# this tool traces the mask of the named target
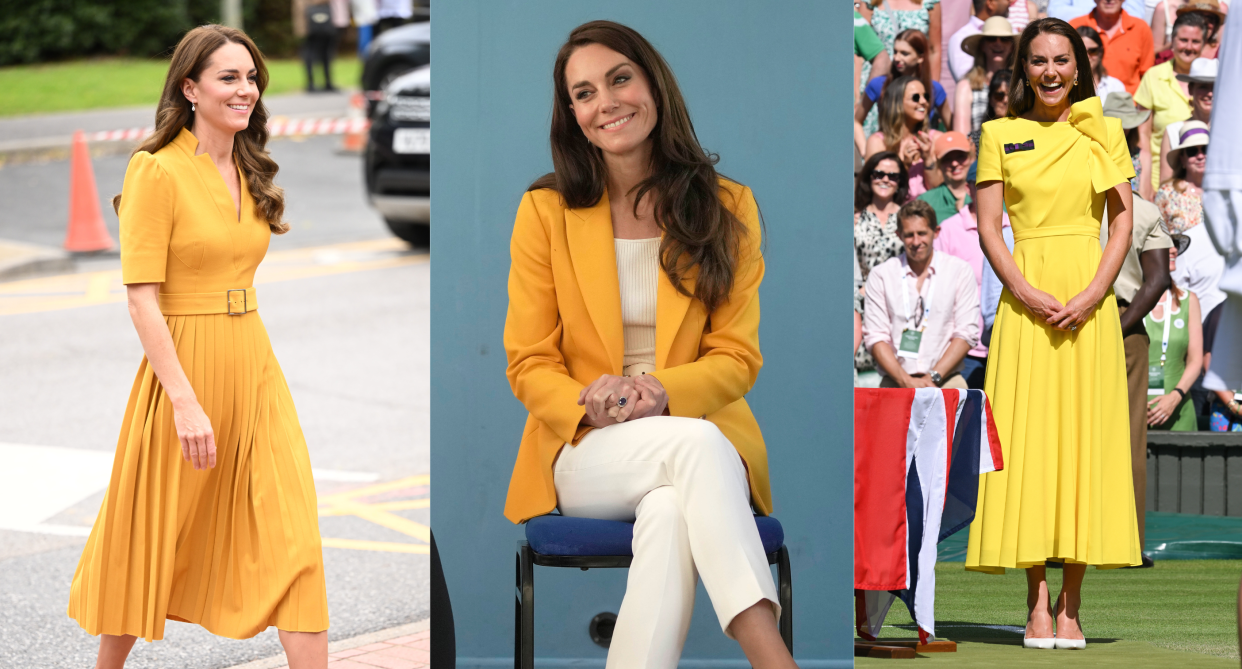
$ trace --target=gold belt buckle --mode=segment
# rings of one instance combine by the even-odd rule
[[[247,313],[248,309],[246,289],[230,289],[226,291],[226,301],[227,315],[243,315]],[[234,292],[238,292],[242,293],[243,302],[242,300],[243,310],[239,312],[233,311],[232,307],[231,294]]]

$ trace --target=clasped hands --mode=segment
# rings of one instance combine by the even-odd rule
[[[1093,296],[1090,288],[1074,296],[1064,306],[1052,295],[1029,286],[1026,295],[1018,297],[1032,313],[1056,330],[1073,331],[1085,324],[1104,296]]]
[[[659,380],[650,375],[628,377],[605,374],[582,390],[577,403],[587,410],[582,422],[593,427],[600,428],[631,420],[665,414],[668,404],[666,392]]]

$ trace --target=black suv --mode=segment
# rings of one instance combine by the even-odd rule
[[[430,66],[424,66],[392,79],[387,85],[373,112],[364,163],[366,185],[371,203],[379,211],[394,234],[412,244],[428,245],[430,232]]]

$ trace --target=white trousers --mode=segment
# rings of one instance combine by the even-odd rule
[[[554,479],[559,509],[563,515],[634,522],[633,560],[606,663],[607,669],[676,668],[687,633],[693,609],[697,579],[700,574],[724,633],[737,614],[765,599],[778,619],[780,611],[776,589],[752,514],[746,469],[737,451],[716,426],[707,420],[677,417],[650,417],[591,431],[575,446],[566,445],[556,461]]]

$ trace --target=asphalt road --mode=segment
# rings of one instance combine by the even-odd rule
[[[335,154],[337,137],[274,141],[270,148],[282,167],[278,182],[285,188],[292,231],[274,241],[256,284],[263,297],[261,314],[293,395],[316,472],[333,641],[429,617],[427,544],[422,532],[430,523],[429,396],[429,261],[426,249],[411,249],[392,239],[362,194],[360,158]],[[125,309],[117,259],[91,262],[82,274],[0,283],[0,460],[0,520],[0,536],[0,667],[92,667],[98,642],[65,615],[70,581],[98,507],[129,391],[142,353]],[[0,170],[0,237],[59,246],[66,214],[67,162],[7,166]],[[244,642],[217,638],[193,625],[169,621],[164,641],[137,644],[128,667],[220,668],[280,653],[274,629]],[[120,189],[126,160],[121,157],[95,160],[101,200]],[[332,500],[350,496],[373,512],[371,516],[333,514]]]

